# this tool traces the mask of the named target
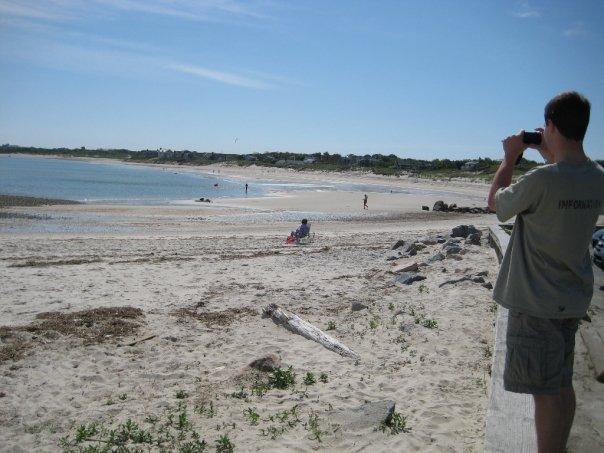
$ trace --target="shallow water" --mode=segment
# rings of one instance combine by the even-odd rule
[[[0,155],[0,193],[4,194],[72,200],[89,203],[147,205],[162,205],[194,200],[202,197],[211,199],[240,197],[245,196],[245,181],[221,176],[216,174],[194,172],[188,167],[181,169],[158,167],[150,165],[130,165],[120,161],[110,162],[97,162],[60,158],[14,155]],[[422,188],[393,188],[385,185],[340,183],[304,183],[285,181],[250,180],[248,195],[252,197],[266,196],[278,192],[286,192],[296,190],[323,191],[351,191],[441,196],[445,198],[455,195],[454,191],[435,190]],[[465,197],[482,201],[484,197],[476,197],[465,195]]]
[[[211,174],[207,175],[149,166],[127,165],[118,161],[97,163],[59,158],[55,159],[18,155],[0,155],[0,193],[27,196],[65,199],[91,203],[148,204],[165,204],[178,200],[188,200],[202,197],[215,198],[242,196],[245,192],[244,183],[228,180]],[[248,194],[261,197],[265,192],[262,186],[252,185]]]

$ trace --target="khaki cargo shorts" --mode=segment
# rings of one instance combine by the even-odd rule
[[[558,394],[561,388],[572,386],[575,340],[575,336],[579,322],[579,318],[556,319],[539,318],[511,310],[508,316],[507,347],[504,377],[504,386],[505,390],[517,393],[538,394]]]

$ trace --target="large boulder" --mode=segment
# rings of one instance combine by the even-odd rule
[[[408,257],[416,255],[418,251],[422,250],[427,246],[417,241],[416,242],[410,243],[401,248],[397,249],[397,252],[402,256]]]
[[[466,238],[471,234],[479,234],[481,235],[482,233],[472,225],[460,225],[458,226],[453,228],[452,231],[451,236],[454,237],[459,237]]]
[[[431,263],[444,260],[446,256],[439,252],[438,252],[426,260],[427,263]]]
[[[458,245],[462,242],[460,241],[462,240],[454,238],[450,238],[443,243],[443,249],[451,245]]]
[[[410,262],[410,260],[407,260],[407,261],[399,264],[392,268],[389,272],[393,274],[398,274],[402,272],[415,272],[419,270],[419,264],[416,262]]]
[[[446,211],[448,210],[448,206],[444,201],[440,200],[436,202],[433,207],[433,211]]]
[[[434,237],[423,237],[419,239],[416,242],[426,245],[434,245],[438,243],[438,239],[440,238]]]
[[[468,235],[467,229],[467,225],[460,225],[453,228],[451,234],[452,237],[459,237],[466,238]]]
[[[408,285],[410,285],[415,282],[418,281],[424,280],[427,278],[426,277],[413,272],[405,272],[396,276],[395,281],[397,283]]]
[[[461,251],[462,250],[460,246],[453,244],[448,246],[444,247],[445,255],[448,257],[452,255],[458,255]]]
[[[475,233],[471,233],[473,234],[469,234],[465,242],[467,244],[477,245],[481,245],[481,234]]]
[[[392,250],[394,250],[404,246],[406,243],[406,241],[401,239],[396,242],[392,248]]]

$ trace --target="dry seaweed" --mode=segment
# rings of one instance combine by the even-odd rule
[[[56,260],[36,260],[32,259],[17,263],[12,264],[6,267],[13,267],[17,268],[26,267],[46,267],[50,266],[71,265],[76,265],[93,263],[97,263],[102,261],[101,257],[95,256],[91,257],[85,258],[76,258]]]
[[[130,307],[107,307],[86,310],[70,313],[48,312],[38,314],[35,321],[25,326],[0,326],[0,339],[2,343],[0,350],[0,363],[9,360],[18,360],[23,357],[25,353],[35,345],[37,337],[43,337],[49,339],[57,338],[57,334],[81,338],[85,345],[97,344],[112,340],[118,340],[124,337],[134,335],[142,325],[134,320],[144,315],[141,309]],[[26,338],[25,332],[32,334],[31,339]]]
[[[6,361],[17,361],[24,357],[28,350],[32,348],[32,343],[16,332],[13,331],[11,327],[0,326],[0,340],[2,344],[0,347],[0,364]]]
[[[142,257],[129,259],[117,260],[109,262],[109,264],[116,264],[135,263],[133,264],[145,263],[156,264],[165,262],[178,261],[191,261],[195,259],[194,257],[174,256],[160,256],[158,257]]]
[[[182,317],[191,317],[209,326],[216,326],[227,327],[232,323],[246,316],[256,316],[257,312],[254,310],[246,307],[226,309],[226,310],[216,312],[210,311],[199,311],[199,304],[196,306],[178,309],[173,313],[177,316]]]
[[[63,205],[80,204],[80,202],[75,201],[71,200],[55,199],[32,197],[21,196],[0,194],[0,208],[19,206],[31,206],[54,205]]]
[[[28,328],[28,332],[41,332],[52,330],[64,335],[72,335],[83,339],[85,344],[92,344],[101,343],[110,339],[119,338],[135,333],[141,325],[126,319],[135,319],[143,315],[142,309],[130,307],[107,307],[105,308],[98,308],[71,313],[48,312],[39,314],[35,317],[41,322],[31,324]]]
[[[268,251],[260,251],[254,252],[250,254],[225,254],[219,255],[219,260],[229,260],[248,259],[279,255],[283,253],[279,250],[270,250]]]

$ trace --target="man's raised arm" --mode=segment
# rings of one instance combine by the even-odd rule
[[[520,131],[518,134],[509,136],[502,141],[504,152],[504,157],[499,168],[495,174],[488,196],[488,207],[492,212],[496,212],[495,199],[495,193],[501,188],[507,187],[511,184],[513,171],[516,161],[521,154],[527,149],[527,145],[523,143],[523,139],[522,139],[524,131]]]

